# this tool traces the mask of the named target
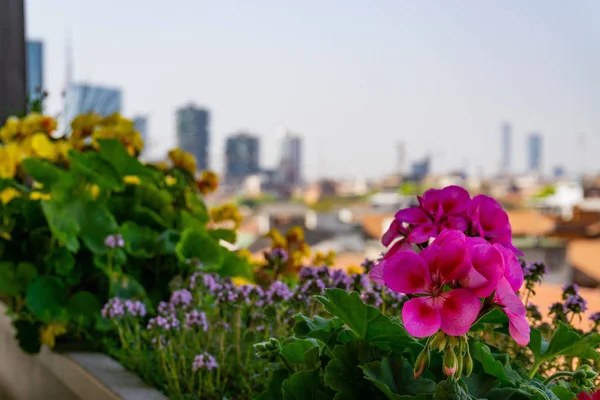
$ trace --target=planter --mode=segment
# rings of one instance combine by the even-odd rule
[[[121,365],[106,355],[98,353],[70,352],[58,353],[44,347],[38,355],[33,356],[23,353],[14,337],[15,333],[9,317],[5,315],[7,308],[0,302],[0,400],[25,400],[50,399],[73,400],[79,399],[96,400],[167,400],[166,396],[144,384],[140,378],[128,371]]]

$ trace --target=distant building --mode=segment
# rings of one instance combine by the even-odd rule
[[[209,144],[209,120],[210,114],[208,110],[191,105],[177,109],[176,114],[176,120],[177,138],[178,146],[183,150],[192,154],[196,159],[198,170],[204,170],[209,168],[209,156],[208,152]]]
[[[428,175],[430,174],[431,166],[431,160],[430,156],[426,156],[420,161],[413,162],[411,166],[411,178],[416,181],[420,181]]]
[[[134,128],[135,130],[139,132],[141,137],[144,142],[144,151],[146,151],[149,145],[148,126],[148,118],[144,116],[137,116],[133,118]]]
[[[26,108],[26,56],[25,33],[25,23],[24,0],[15,0],[11,1],[0,1],[0,120],[0,124],[4,124],[5,119],[10,116],[19,114],[24,112]]]
[[[282,153],[280,163],[280,170],[283,182],[290,187],[297,187],[303,184],[302,173],[302,138],[287,131],[282,142]]]
[[[69,128],[71,122],[77,115],[85,113],[96,113],[102,116],[107,116],[122,111],[122,93],[120,89],[90,84],[73,84],[67,87],[64,113],[65,117],[65,122]]]
[[[529,136],[528,147],[528,172],[532,172],[541,173],[542,165],[542,138],[541,134],[534,133]]]
[[[225,155],[226,170],[225,179],[227,183],[234,185],[239,184],[246,178],[252,175],[257,174],[260,170],[260,142],[257,136],[244,132],[240,132],[227,138],[226,142]]]
[[[501,167],[502,173],[510,173],[511,169],[511,125],[508,123],[504,123],[502,126],[502,147],[501,145],[502,153],[502,162]]]
[[[43,58],[43,51],[44,47],[42,41],[28,40],[27,43],[27,95],[29,104],[36,101],[40,101],[43,97],[44,88],[43,75]]]
[[[553,169],[553,177],[556,178],[561,178],[565,176],[566,175],[566,171],[564,167],[562,166],[555,166]]]

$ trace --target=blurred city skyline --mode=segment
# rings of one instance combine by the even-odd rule
[[[511,123],[511,172],[526,172],[529,135],[537,131],[543,138],[541,166],[545,174],[561,164],[571,173],[583,170],[597,172],[600,168],[600,117],[600,82],[595,78],[600,66],[600,26],[593,20],[600,10],[600,3],[547,1],[487,3],[464,0],[446,4],[383,1],[375,3],[344,1],[298,3],[263,1],[253,5],[227,1],[217,3],[185,1],[170,3],[147,0],[80,2],[72,0],[27,0],[27,38],[43,40],[45,47],[44,83],[50,94],[45,110],[53,114],[61,109],[67,66],[67,37],[72,43],[74,81],[119,87],[123,92],[124,116],[147,115],[154,158],[176,144],[175,110],[191,102],[211,110],[211,167],[223,172],[225,138],[243,129],[261,137],[261,164],[271,168],[277,164],[281,142],[276,130],[283,125],[304,136],[303,164],[305,177],[373,177],[397,171],[397,143],[404,143],[405,167],[431,153],[434,173],[467,167],[469,172],[497,173],[502,167],[502,122]]]

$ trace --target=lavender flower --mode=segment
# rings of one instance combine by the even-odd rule
[[[283,282],[278,280],[273,283],[266,293],[267,303],[270,304],[284,301],[288,301],[293,295],[293,294],[289,287]]]
[[[170,303],[174,306],[176,307],[181,305],[183,306],[187,306],[191,304],[192,300],[192,295],[190,291],[186,289],[180,289],[182,290],[177,290],[173,292],[170,299]]]
[[[565,312],[571,312],[577,314],[587,311],[587,301],[580,296],[581,295],[576,294],[571,296],[567,298],[564,304]]]
[[[145,317],[147,313],[146,307],[143,302],[137,301],[128,300],[126,301],[125,302],[125,307],[127,314],[128,315],[134,317]]]
[[[549,270],[545,264],[541,262],[526,263],[521,260],[521,265],[523,268],[525,280],[541,281],[542,275],[548,274]]]
[[[102,309],[101,314],[103,318],[113,319],[120,318],[125,316],[125,305],[120,298],[115,297],[109,300]]]
[[[188,330],[195,326],[199,326],[204,332],[208,332],[209,324],[206,317],[206,314],[197,310],[193,310],[190,312],[185,314],[185,324],[184,326],[186,330]]]
[[[590,315],[589,319],[595,323],[600,323],[600,312],[597,312]]]
[[[563,294],[562,296],[564,300],[565,300],[571,296],[574,296],[579,294],[579,286],[576,284],[565,284],[563,288]]]
[[[284,264],[290,259],[286,250],[282,248],[274,248],[271,252],[266,254],[266,257],[269,262],[276,264]]]
[[[124,240],[121,234],[111,234],[106,237],[104,243],[107,247],[112,248],[120,247],[119,248],[125,247],[124,246]]]
[[[192,364],[193,371],[196,372],[201,369],[205,369],[209,371],[218,368],[218,365],[215,358],[211,354],[204,352],[195,357]]]
[[[180,326],[180,321],[173,315],[163,316],[159,315],[159,316],[150,319],[146,328],[148,330],[163,330],[167,331],[172,330],[178,330]]]
[[[158,313],[161,315],[169,315],[174,313],[175,312],[175,308],[174,303],[161,301],[158,306]]]
[[[529,303],[526,308],[527,316],[535,320],[541,321],[542,317],[541,313],[536,305]]]
[[[374,267],[376,263],[375,261],[368,258],[364,258],[366,259],[361,263],[361,265],[365,270],[365,274],[368,274],[373,267]]]

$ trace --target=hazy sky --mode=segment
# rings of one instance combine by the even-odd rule
[[[500,123],[507,119],[513,126],[513,171],[525,170],[527,135],[535,130],[544,134],[544,168],[547,172],[555,165],[565,165],[569,171],[600,170],[600,2],[596,0],[473,0],[435,1],[415,0],[300,0],[228,1],[178,0],[27,0],[27,34],[45,41],[46,89],[50,91],[49,110],[56,113],[61,107],[60,93],[65,81],[65,45],[68,32],[72,38],[75,79],[120,87],[124,90],[124,115],[148,114],[154,154],[161,154],[174,144],[175,108],[191,102],[211,109],[211,165],[221,171],[225,136],[244,128],[262,137],[262,163],[270,167],[279,156],[279,125],[302,134],[305,140],[305,172],[308,176],[371,177],[396,170],[396,143],[404,142],[408,164],[431,151],[435,172],[467,166],[471,172],[483,168],[486,173],[498,171],[500,160]],[[585,134],[585,153],[578,150],[576,136]]]

